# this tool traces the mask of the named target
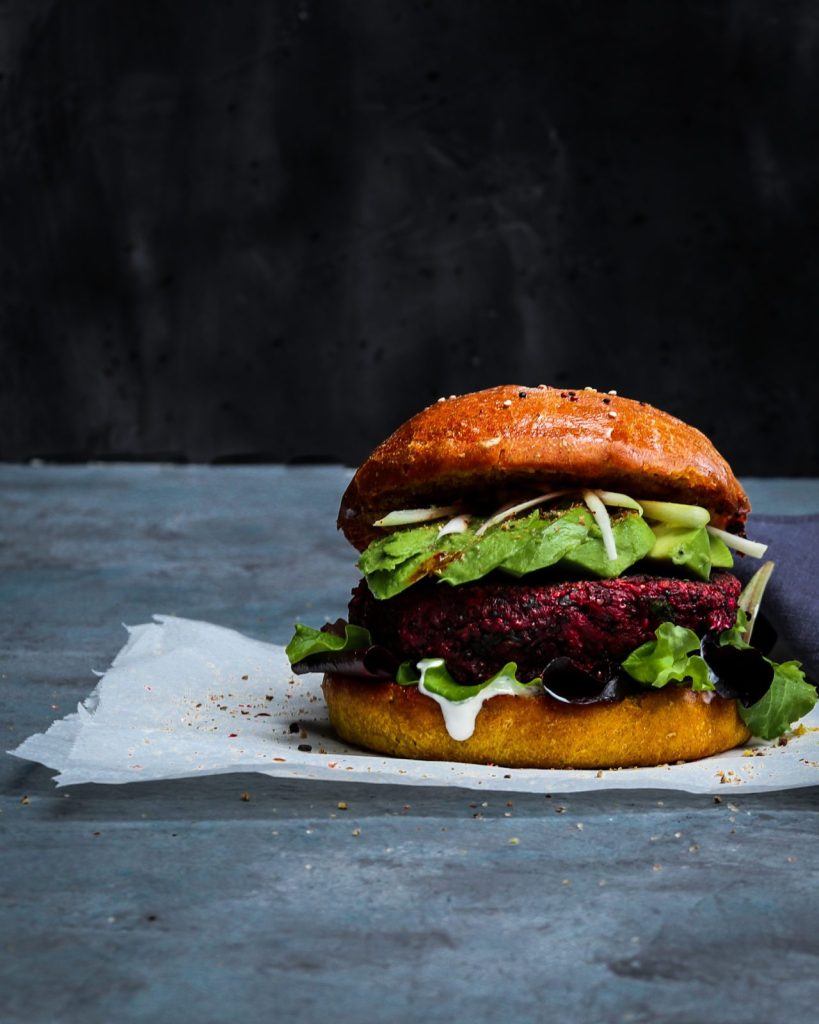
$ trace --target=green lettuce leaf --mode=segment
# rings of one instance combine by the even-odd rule
[[[518,577],[530,572],[549,567],[562,559],[568,552],[582,544],[589,534],[589,516],[587,510],[576,506],[552,522],[545,521],[539,518],[516,538],[517,542],[514,548],[499,564],[503,571]]]
[[[700,640],[693,631],[668,623],[662,623],[656,631],[657,639],[641,645],[624,660],[622,667],[635,680],[646,685],[661,687],[673,682],[690,681],[693,690],[713,690],[707,664],[699,654]],[[807,682],[798,661],[778,663],[765,659],[773,666],[774,674],[770,688],[759,701],[747,708],[738,702],[738,712],[754,736],[768,740],[778,738],[817,704],[817,689]],[[745,649],[752,646],[741,637],[748,621],[745,613],[740,608],[735,625],[720,634],[719,643]]]
[[[654,532],[636,512],[618,513],[611,518],[619,558],[613,562],[608,559],[599,529],[585,505],[548,513],[538,510],[506,521],[475,537],[481,520],[475,520],[465,532],[438,537],[440,524],[430,524],[397,531],[375,541],[361,554],[358,564],[376,598],[388,600],[425,576],[433,576],[452,585],[458,585],[478,579],[497,569],[518,577],[560,563],[569,569],[607,578],[614,578],[649,552],[655,541]]]
[[[330,652],[343,652],[357,650],[370,646],[372,642],[370,633],[366,628],[345,623],[343,637],[297,623],[294,634],[284,651],[291,664],[295,664],[314,654]]]
[[[754,735],[765,740],[775,739],[789,730],[792,724],[812,710],[817,701],[817,689],[807,682],[799,662],[790,661],[778,664],[771,662],[774,668],[774,677],[767,694],[748,708],[738,705],[740,716]]]
[[[412,661],[404,661],[399,666],[396,673],[395,681],[402,685],[412,685],[416,684],[420,678],[420,674],[415,665]]]
[[[608,579],[615,578],[643,558],[672,562],[691,575],[708,581],[712,567],[730,568],[734,563],[730,548],[703,527],[695,528],[658,523],[650,526],[638,512],[617,510],[610,517],[619,558],[609,561],[599,527],[584,503],[567,507],[540,508],[504,521],[475,536],[483,520],[474,518],[465,532],[439,537],[441,523],[435,522],[397,529],[371,543],[360,556],[358,566],[367,579],[373,594],[381,600],[393,597],[427,575],[455,585],[471,582],[497,569],[518,577],[561,563],[569,571]]]
[[[376,572],[393,570],[420,555],[426,555],[434,549],[440,524],[428,524],[423,526],[400,530],[390,533],[370,544],[360,556],[357,567],[366,575]]]
[[[504,678],[509,679],[515,688],[522,693],[540,686],[540,678],[528,683],[521,682],[516,676],[517,666],[514,662],[507,663],[493,677],[474,685],[463,685],[456,682],[449,673],[444,662],[440,659],[431,659],[418,663],[423,669],[423,683],[426,690],[453,702],[459,702],[475,696],[499,679]]]
[[[432,524],[406,530],[399,530],[372,543],[362,554],[358,562],[358,567],[365,575],[371,591],[377,599],[385,600],[401,592],[425,576],[432,574],[448,563],[458,551],[468,545],[475,529],[459,534],[448,534],[439,539],[440,524]]]
[[[729,645],[744,649],[750,648],[751,644],[746,641],[742,635],[747,627],[748,621],[746,612],[739,607],[734,625],[728,629],[721,632],[719,636],[719,642],[721,646]]]
[[[656,640],[646,642],[632,652],[622,663],[623,669],[638,682],[658,688],[673,682],[691,681],[692,689],[699,691],[715,689],[710,680],[708,666],[700,654],[700,640],[692,630],[667,622],[661,624],[655,632]]]
[[[497,567],[517,576],[555,564],[565,554],[584,540],[588,533],[588,527],[583,521],[584,509],[574,508],[556,518],[543,517],[539,509],[524,517],[512,519],[476,538],[472,530],[457,556],[446,562],[435,574],[453,586],[483,577]],[[585,520],[591,518],[586,511]]]

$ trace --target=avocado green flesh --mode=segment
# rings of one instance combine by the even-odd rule
[[[665,524],[655,524],[653,531],[656,539],[648,557],[659,562],[666,560],[705,581],[709,580],[711,567],[730,568],[734,565],[730,549],[720,539],[711,535],[703,528],[676,527]]]
[[[734,566],[733,556],[729,547],[719,538],[709,534],[710,556],[711,566],[715,568],[721,568],[730,569]]]
[[[672,526],[658,523],[654,528],[655,542],[649,554],[650,558],[658,561],[669,560],[675,565],[688,571],[699,578],[705,580],[709,578],[711,565],[709,535],[704,529]]]
[[[650,526],[639,515],[629,513],[611,521],[618,557],[613,561],[608,558],[599,528],[593,524],[585,541],[572,550],[561,559],[561,564],[571,569],[603,578],[615,578],[636,562],[648,555],[655,543],[655,536]]]
[[[358,564],[375,598],[389,599],[427,575],[454,586],[482,578],[494,570],[518,577],[555,565],[571,574],[611,579],[618,576],[635,563],[647,558],[658,563],[669,562],[693,577],[708,580],[712,565],[728,568],[734,563],[729,548],[702,528],[674,527],[663,524],[649,525],[643,517],[632,511],[615,511],[610,518],[618,558],[609,560],[599,527],[585,505],[547,511],[537,510],[504,522],[476,537],[480,521],[473,522],[466,531],[438,537],[440,524],[434,523],[398,530],[372,543],[362,554]]]

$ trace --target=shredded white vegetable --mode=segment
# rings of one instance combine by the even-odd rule
[[[373,523],[374,526],[383,527],[405,525],[428,521],[432,521],[453,515],[457,510],[457,506],[452,505],[413,509],[398,510],[391,512]]]
[[[482,535],[489,528],[521,511],[531,508],[555,498],[570,492],[566,489],[545,494],[521,503],[505,506],[483,523],[478,529],[475,534],[476,538]]]
[[[584,488],[582,495],[585,502],[595,519],[601,533],[607,556],[610,561],[616,561],[618,556],[610,519],[608,512],[598,492]]]
[[[764,556],[768,546],[759,542],[755,542],[709,525],[706,528],[709,533],[719,538],[729,547],[755,558],[760,558]]]
[[[441,527],[438,533],[438,539],[449,534],[462,533],[466,531],[472,516],[466,515],[458,515],[448,521],[445,525]]]
[[[694,528],[700,528],[706,526],[710,520],[710,514],[707,509],[700,506],[670,502],[638,499],[646,517],[669,525]]]
[[[638,511],[642,516],[643,510],[641,505],[634,499],[622,493],[603,490],[597,490],[595,492],[604,504],[610,506],[628,508]]]

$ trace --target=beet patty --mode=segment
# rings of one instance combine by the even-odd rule
[[[553,657],[568,656],[580,667],[604,679],[635,647],[652,638],[660,623],[670,621],[693,630],[700,636],[710,630],[724,630],[735,624],[741,583],[734,575],[716,571],[709,582],[641,575],[612,579],[549,583],[485,579],[455,587],[424,581],[391,599],[380,601],[373,597],[364,580],[354,589],[349,608],[349,622],[368,627],[374,642],[390,648],[400,659],[416,661],[426,657],[442,657],[455,680],[466,684],[486,679],[512,660],[518,664],[518,677],[524,681],[539,676]]]

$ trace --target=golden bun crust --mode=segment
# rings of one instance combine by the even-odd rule
[[[710,511],[715,526],[741,532],[750,507],[748,497],[727,463],[701,431],[643,402],[587,389],[579,390],[505,385],[436,402],[411,418],[374,450],[355,474],[342,499],[337,526],[359,551],[382,533],[371,524],[391,510],[452,502],[482,491],[544,491],[559,485],[594,486],[625,492],[635,497],[662,499],[702,505]]]
[[[501,765],[507,767],[591,769],[648,766],[700,759],[726,750],[748,740],[751,734],[739,716],[735,701],[713,696],[710,702],[701,694],[686,688],[671,686],[608,704],[584,705],[563,704],[546,696],[532,697],[495,696],[486,702],[478,714],[474,734],[462,743],[449,737],[439,705],[414,687],[359,680],[346,676],[328,674],[324,677],[323,690],[333,728],[344,741],[387,755],[407,758]]]

